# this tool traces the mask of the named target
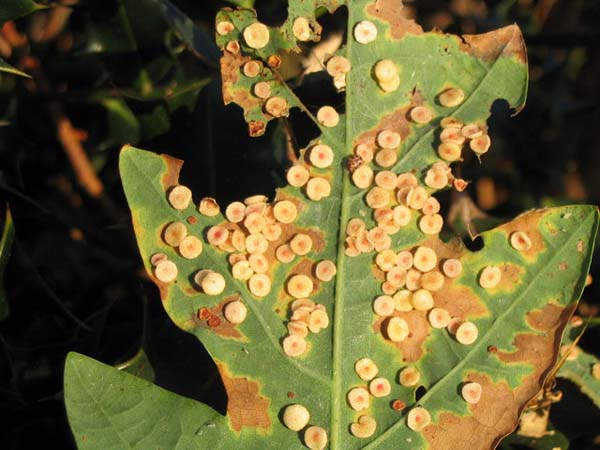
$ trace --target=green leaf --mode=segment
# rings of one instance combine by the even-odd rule
[[[37,10],[46,8],[46,6],[37,3],[31,0],[2,0],[0,7],[0,24],[10,20],[13,20],[29,14]]]
[[[322,126],[314,109],[303,106],[272,66],[278,65],[272,55],[298,50],[292,29],[298,16],[307,17],[313,28],[309,37],[317,40],[320,29],[312,13],[322,6],[334,11],[342,1],[290,1],[289,19],[279,29],[270,29],[268,45],[256,51],[245,44],[242,31],[257,20],[253,10],[224,10],[217,16],[217,24],[228,19],[235,29],[217,39],[226,50],[221,61],[224,99],[242,105],[253,135],[261,134],[271,119],[264,101],[253,95],[256,82],[268,81],[272,96],[286,100],[288,107],[300,107],[320,127],[321,135],[302,151],[298,163],[310,173],[311,183],[301,188],[289,186],[277,191],[274,202],[290,201],[299,213],[291,223],[255,197],[250,208],[282,229],[281,235],[268,242],[264,253],[271,290],[259,298],[247,282],[234,278],[229,257],[244,246],[237,240],[211,246],[206,233],[214,226],[246,235],[253,226],[230,223],[223,214],[203,215],[193,203],[173,209],[168,196],[177,184],[182,161],[129,147],[121,151],[120,169],[144,266],[160,290],[163,305],[175,324],[198,337],[216,362],[228,395],[228,411],[219,440],[237,449],[300,448],[313,435],[288,430],[282,422],[282,413],[290,403],[301,403],[311,412],[310,425],[324,428],[330,450],[446,449],[491,448],[516,427],[521,410],[538,392],[557,357],[560,337],[583,287],[598,227],[598,212],[594,206],[575,206],[529,211],[513,221],[482,234],[483,248],[477,252],[466,249],[460,240],[443,241],[423,224],[428,220],[408,190],[397,189],[396,175],[412,173],[427,197],[441,190],[425,182],[428,172],[449,175],[438,157],[441,119],[451,116],[486,133],[491,105],[502,98],[517,112],[524,106],[528,76],[521,31],[514,25],[485,35],[456,37],[439,33],[423,33],[420,27],[402,17],[399,1],[356,0],[349,6],[348,45],[340,51],[353,66],[345,78],[346,97],[337,126]],[[393,288],[383,283],[386,277],[403,289],[402,270],[376,267],[375,243],[380,253],[388,246],[394,253],[428,247],[436,253],[435,269],[448,258],[460,259],[463,269],[456,278],[442,277],[442,287],[425,281],[435,305],[460,322],[470,322],[478,328],[478,338],[469,345],[461,344],[452,332],[430,326],[437,323],[417,300],[428,296],[425,290],[414,296],[409,312],[400,301],[396,310],[374,314],[373,301]],[[295,295],[309,296],[329,316],[329,326],[305,337],[306,350],[291,358],[283,348],[292,316],[290,278],[302,274],[312,280],[312,287]],[[388,193],[354,186],[350,171],[361,165],[383,173],[378,163],[351,158],[358,143],[374,151],[378,133],[389,129],[401,135],[401,146],[392,150],[398,159],[388,169]],[[369,409],[356,413],[348,404],[347,395],[352,388],[368,385],[355,372],[355,361],[367,357],[373,360],[392,389],[385,398],[371,398]],[[197,258],[185,259],[178,248],[165,244],[165,228],[172,222],[181,222],[189,234],[202,240],[204,249]],[[288,263],[280,262],[274,251],[300,233],[309,236],[313,248]],[[373,66],[382,59],[392,60],[400,74],[397,88],[385,93],[373,76]],[[226,285],[219,295],[208,295],[194,279],[202,269],[220,273]],[[379,30],[377,40],[362,45],[352,38],[356,23],[371,20]],[[360,439],[351,434],[351,426],[364,414],[376,419],[377,427],[371,437]],[[177,268],[177,277],[169,283],[150,261],[155,253],[163,253]],[[310,163],[315,144],[331,146],[334,164],[320,169]],[[417,405],[431,414],[431,423],[418,433],[409,427],[407,418]],[[247,319],[236,326],[226,318],[223,309],[237,299],[247,308]],[[465,91],[465,101],[454,107],[442,107],[438,95],[451,86]],[[466,404],[460,393],[467,381],[482,385],[482,398],[477,404]],[[411,333],[393,343],[387,330],[391,319],[404,319]],[[324,282],[315,275],[316,263],[330,259],[338,271],[333,279]],[[484,267],[497,267],[502,278],[497,286],[484,289],[480,281]],[[347,238],[347,224],[360,217],[372,234],[360,233],[358,242]],[[399,202],[411,206],[409,221],[374,216],[388,214]],[[408,367],[419,370],[420,379],[413,387],[399,384],[399,372]],[[420,125],[410,119],[410,113],[419,105],[430,109],[434,119]],[[242,68],[251,59],[261,59],[262,72],[253,79],[243,75]],[[516,231],[525,233],[525,250],[517,251],[510,242]],[[317,201],[312,191],[320,176],[320,186],[330,185],[331,192]],[[207,436],[197,448],[212,448],[216,442]],[[293,318],[297,327],[309,312],[300,310]],[[416,270],[406,288],[418,291]],[[233,51],[232,40],[239,40],[241,54]],[[85,433],[85,428],[73,426],[76,437]],[[377,205],[372,204],[375,194],[386,198]],[[416,267],[431,271],[420,260]]]
[[[593,401],[596,406],[600,408],[600,379],[593,376],[593,369],[594,365],[600,366],[600,360],[595,356],[582,350],[580,347],[575,346],[570,352],[571,357],[565,359],[564,363],[557,372],[557,377],[565,378],[573,382],[580,388],[582,393],[586,395]],[[565,350],[572,347],[574,341],[570,336],[571,333],[566,333],[562,343]],[[596,369],[599,373],[600,369]]]
[[[174,394],[156,386],[147,381],[98,362],[83,355],[71,352],[67,357],[65,369],[64,384],[65,400],[69,421],[80,449],[166,449],[199,449],[198,443],[208,440],[218,441],[222,434],[223,418],[216,412],[204,405]],[[213,448],[228,448],[225,446],[216,446]]]
[[[147,355],[143,348],[140,348],[138,352],[131,358],[117,365],[116,368],[130,374],[148,381],[153,382],[155,377],[155,372]]]
[[[108,125],[109,129],[107,146],[116,145],[122,145],[126,143],[134,144],[140,141],[140,125],[136,117],[127,104],[123,99],[107,99],[102,101],[103,106],[106,108]]]
[[[0,56],[0,72],[4,72],[9,73],[20,76],[31,78],[29,75],[17,69],[9,64],[3,59]]]
[[[9,207],[7,205],[2,235],[0,242],[0,322],[8,317],[10,311],[5,289],[4,284],[4,273],[11,255],[12,246],[14,241],[15,231],[11,212]]]

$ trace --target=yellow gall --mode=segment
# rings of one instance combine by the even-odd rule
[[[377,143],[381,148],[388,149],[395,149],[399,147],[401,142],[401,138],[400,134],[394,131],[390,130],[384,130],[379,132],[377,136]]]
[[[482,135],[472,139],[469,144],[472,151],[479,155],[483,154],[488,152],[491,146],[491,140],[489,135]]]
[[[174,209],[178,210],[182,210],[186,209],[189,205],[191,201],[192,197],[192,193],[190,189],[185,186],[179,185],[174,187],[169,191],[168,198],[169,202]]]
[[[246,206],[241,202],[237,201],[229,204],[225,211],[225,215],[228,220],[232,223],[238,223],[243,221],[245,216]]]
[[[396,293],[393,298],[394,300],[395,309],[398,311],[403,312],[411,311],[413,309],[411,300],[412,296],[412,292],[408,290],[401,290]]]
[[[329,128],[337,126],[339,122],[340,118],[338,113],[333,107],[329,106],[323,106],[318,110],[317,115],[317,119],[320,124],[324,126]]]
[[[592,367],[592,375],[594,379],[600,380],[600,363],[595,363]]]
[[[271,93],[272,93],[271,87],[269,83],[264,81],[260,81],[253,86],[253,92],[256,97],[263,99],[267,99],[271,97]]]
[[[325,178],[319,177],[314,177],[309,180],[306,186],[306,193],[309,199],[315,201],[319,201],[324,198],[329,196],[331,193],[331,186],[329,182]]]
[[[251,278],[253,274],[253,270],[251,269],[249,261],[242,260],[237,262],[232,265],[232,275],[235,279],[245,281]]]
[[[531,249],[532,245],[531,239],[529,237],[525,232],[519,231],[515,231],[510,236],[510,243],[513,248],[519,251],[526,251]]]
[[[328,439],[326,430],[321,427],[316,426],[312,426],[307,428],[304,434],[304,441],[306,446],[311,450],[323,450],[327,445]]]
[[[412,253],[408,251],[402,251],[396,254],[396,264],[401,268],[408,271],[409,270],[413,267],[414,258]]]
[[[440,271],[434,270],[429,272],[422,275],[421,278],[421,286],[425,289],[434,292],[439,290],[443,287],[445,278]]]
[[[276,224],[267,224],[263,230],[262,233],[268,241],[273,242],[277,240],[281,237],[282,233],[282,229],[280,225]]]
[[[362,232],[358,236],[355,241],[356,247],[359,251],[363,253],[367,253],[373,251],[374,247],[373,242],[369,239],[369,234],[366,230]]]
[[[185,224],[181,222],[171,222],[164,230],[163,235],[163,239],[167,245],[172,247],[176,247],[180,245],[180,244],[187,235],[187,229]]]
[[[398,226],[403,227],[409,224],[411,220],[412,215],[412,211],[407,207],[403,205],[398,205],[393,210],[393,218],[394,224]]]
[[[413,259],[413,264],[416,269],[422,272],[428,272],[434,269],[437,265],[437,255],[434,250],[429,247],[423,246],[419,246],[415,252]]]
[[[324,260],[316,264],[315,270],[315,275],[318,280],[322,281],[327,282],[331,281],[336,274],[337,269],[335,263],[330,260]]]
[[[248,207],[256,205],[260,205],[261,207],[265,207],[267,200],[268,202],[268,197],[264,195],[258,194],[257,195],[253,195],[245,198],[243,203]],[[252,208],[247,208],[246,213],[247,216],[248,214],[251,209]],[[255,212],[253,209],[251,212]]]
[[[290,168],[287,173],[286,177],[289,184],[294,187],[301,187],[305,185],[308,181],[310,177],[310,174],[307,168],[301,165],[295,165]]]
[[[292,251],[297,255],[303,256],[309,253],[312,249],[312,243],[313,245],[312,239],[309,235],[302,233],[297,233],[291,240],[289,244]]]
[[[310,162],[316,167],[321,169],[329,167],[333,163],[334,157],[333,151],[330,146],[323,144],[318,144],[311,148],[310,152],[309,157]]]
[[[277,260],[283,263],[288,263],[292,262],[295,258],[296,255],[292,250],[288,244],[283,244],[276,249],[275,255]]]
[[[232,266],[238,262],[243,261],[247,261],[247,257],[246,254],[242,253],[231,253],[228,257],[228,261],[231,266],[232,264]]]
[[[415,386],[419,383],[420,379],[420,372],[416,368],[408,367],[399,372],[398,380],[401,385],[407,387],[411,387]]]
[[[412,121],[418,124],[426,124],[430,122],[433,118],[433,112],[428,107],[422,106],[417,106],[410,111],[410,117]]]
[[[451,318],[446,328],[450,334],[455,335],[459,327],[463,322],[462,321],[459,317],[453,317],[455,318]]]
[[[434,304],[434,300],[431,292],[425,289],[419,289],[413,293],[411,300],[414,309],[420,311],[428,311],[433,308]]]
[[[391,386],[389,381],[386,378],[380,377],[372,380],[369,384],[369,391],[373,397],[381,398],[387,396],[391,393]]]
[[[500,283],[501,279],[501,271],[499,267],[493,266],[486,266],[482,271],[479,278],[479,285],[485,289],[491,289],[495,287]]]
[[[310,277],[301,274],[292,276],[288,281],[286,287],[288,292],[292,297],[297,298],[304,298],[309,297],[313,290],[313,283]]]
[[[451,117],[446,117],[441,120],[440,124],[443,129],[450,128],[461,128],[465,125],[464,124],[463,122],[455,118]]]
[[[354,152],[355,155],[361,158],[362,162],[367,163],[371,162],[372,161],[374,156],[374,152],[373,150],[369,145],[365,144],[360,144],[355,147]]]
[[[390,192],[387,190],[377,186],[370,189],[366,196],[366,202],[369,207],[375,209],[385,207],[390,203],[391,197]]]
[[[565,358],[566,361],[573,361],[577,359],[580,353],[580,348],[572,344],[565,344],[560,347],[560,356],[564,358]]]
[[[329,325],[329,318],[326,312],[321,310],[315,310],[310,313],[308,327],[311,333],[317,333],[321,330],[327,328]]]
[[[469,183],[463,179],[457,178],[453,180],[453,185],[455,190],[459,192],[463,192],[467,187]]]
[[[365,189],[369,187],[373,182],[374,177],[373,170],[369,166],[365,165],[360,165],[352,174],[352,181],[354,182],[355,186],[361,189]]]
[[[352,218],[354,219],[350,219],[347,225],[346,229],[346,233],[348,236],[357,237],[361,232],[365,231],[366,226],[364,221],[362,219],[358,218]]]
[[[401,342],[405,340],[408,336],[410,332],[409,326],[406,320],[398,317],[393,317],[388,320],[385,329],[385,333],[390,340],[394,342]]]
[[[356,423],[352,423],[350,426],[350,430],[351,434],[358,438],[362,438],[363,439],[371,437],[375,433],[377,425],[376,421],[373,417],[366,415],[361,415],[358,419]]]
[[[265,104],[264,108],[266,112],[276,118],[285,117],[289,116],[289,111],[288,102],[284,98],[275,96],[268,99]]]
[[[425,180],[425,184],[429,187],[433,189],[440,189],[444,188],[448,185],[449,181],[447,174],[443,172],[429,169],[426,174]]]
[[[159,252],[157,253],[155,253],[151,256],[150,261],[152,266],[156,266],[159,263],[163,261],[168,260],[168,256],[166,254]]]
[[[378,226],[375,227],[368,231],[368,239],[373,243],[378,243],[383,242],[386,238],[387,234],[383,229]]]
[[[413,173],[409,172],[397,175],[397,186],[399,189],[407,187],[415,187],[418,185],[418,181],[416,177]]]
[[[334,56],[327,61],[326,68],[327,72],[333,77],[337,77],[341,75],[344,75],[350,71],[351,65],[350,61],[346,58],[338,55],[339,56]]]
[[[373,303],[373,311],[379,316],[384,317],[392,315],[395,309],[395,304],[393,298],[387,295],[383,295],[376,298]]]
[[[440,105],[447,107],[454,107],[458,106],[463,103],[465,98],[465,94],[463,90],[458,88],[451,88],[444,91],[440,94],[438,98]]]
[[[261,49],[267,46],[269,42],[270,38],[269,30],[267,26],[259,22],[255,22],[244,29],[243,34],[244,39],[246,43],[250,48],[257,49]]]
[[[439,234],[442,229],[443,225],[443,218],[438,214],[431,215],[424,215],[419,221],[419,229],[425,234],[430,235],[434,235]]]
[[[425,408],[421,407],[415,407],[408,412],[407,419],[407,426],[412,430],[418,432],[422,431],[423,429],[431,423],[431,417],[429,412]]]
[[[225,20],[221,21],[216,24],[216,31],[218,35],[223,36],[227,35],[235,29],[234,25],[229,21]]]
[[[477,124],[468,124],[464,126],[463,126],[461,130],[461,132],[466,139],[475,139],[483,135],[483,131],[479,125]]]
[[[436,198],[432,197],[429,197],[425,202],[423,205],[422,210],[423,214],[427,215],[431,215],[439,213],[441,207],[439,202]]]
[[[224,291],[226,284],[224,277],[220,273],[216,272],[210,271],[202,278],[200,285],[204,293],[212,296],[221,294]]]
[[[482,387],[479,383],[475,382],[469,382],[465,383],[461,389],[461,394],[463,398],[467,403],[474,404],[478,403],[480,401],[482,393]]]
[[[443,160],[451,162],[457,161],[461,159],[462,147],[461,145],[451,142],[445,141],[447,142],[442,142],[438,148],[438,154]]]
[[[243,73],[246,77],[253,78],[257,77],[259,74],[261,70],[261,64],[257,61],[252,60],[244,64],[243,68],[242,69]]]
[[[443,142],[447,142],[455,144],[461,146],[465,143],[466,138],[462,135],[461,128],[455,127],[444,128],[440,136],[440,140]]]
[[[229,231],[223,227],[218,225],[210,228],[207,233],[207,240],[210,245],[214,246],[218,246],[225,243],[229,236]]]
[[[397,177],[392,171],[384,170],[378,172],[375,177],[375,184],[380,187],[387,190],[391,191],[395,189],[397,184]]]
[[[294,357],[298,357],[305,353],[307,346],[306,340],[302,337],[294,334],[288,336],[283,340],[282,344],[284,352],[287,356]]]
[[[473,343],[477,340],[478,334],[478,329],[474,323],[470,322],[465,322],[460,324],[456,330],[456,338],[458,342],[464,345],[469,345]]]
[[[306,324],[308,330],[308,326],[310,315],[311,311],[312,313],[313,308],[305,307],[300,307],[293,311],[291,318],[291,321],[297,322],[301,322]]]
[[[398,158],[396,151],[391,149],[382,149],[376,153],[375,158],[375,162],[380,166],[386,168],[393,166],[396,162]]]
[[[388,59],[384,59],[377,62],[374,67],[373,72],[377,81],[380,83],[387,83],[391,82],[398,77],[398,70],[396,65],[393,61]],[[398,146],[390,147],[385,147],[380,144],[381,147],[386,148],[395,148]]]
[[[382,241],[374,243],[374,247],[375,251],[380,252],[384,251],[391,248],[392,240],[391,242],[391,238],[382,227],[382,231],[387,234],[384,234],[384,238]]]
[[[428,318],[430,325],[434,328],[440,329],[447,327],[451,319],[450,315],[448,311],[442,308],[433,308],[428,314]]]
[[[233,40],[231,41],[230,41],[226,44],[225,49],[226,51],[232,54],[239,54],[240,52],[240,45],[238,41],[237,40]]]
[[[429,196],[424,188],[420,186],[416,186],[418,187],[410,188],[406,198],[407,206],[414,210],[420,210]]]
[[[246,237],[244,233],[242,231],[238,230],[234,230],[231,234],[231,244],[235,249],[236,250],[241,252],[246,250]]]
[[[375,210],[373,214],[373,218],[378,224],[386,222],[393,220],[393,211],[392,209],[388,207],[383,207],[385,208],[380,208]]]
[[[233,324],[239,324],[244,322],[247,316],[247,308],[240,300],[234,301],[227,304],[224,309],[224,316],[226,320]]]
[[[354,28],[353,33],[355,39],[358,43],[363,44],[367,44],[373,42],[377,37],[378,32],[376,26],[373,22],[364,20],[357,23]]]
[[[313,301],[307,298],[302,298],[300,299],[294,300],[291,305],[290,308],[293,312],[297,310],[302,307],[307,309],[311,312],[315,309],[316,305]]]
[[[356,411],[361,411],[369,408],[370,402],[370,395],[368,391],[363,387],[358,387],[350,390],[347,395],[347,400],[350,407]]]
[[[377,254],[375,260],[377,266],[382,270],[386,272],[392,269],[396,265],[397,261],[397,257],[395,252],[391,250],[386,250]]]
[[[188,259],[192,259],[196,258],[201,254],[203,249],[203,245],[201,240],[195,236],[187,236],[180,243],[178,248],[179,252],[184,258]]]
[[[386,281],[395,287],[399,288],[405,285],[407,273],[405,270],[400,268],[396,266],[386,273]]]
[[[248,281],[248,287],[250,291],[254,296],[259,297],[264,297],[270,293],[271,287],[271,281],[269,277],[265,274],[254,274]]]
[[[451,258],[444,261],[442,265],[442,270],[445,276],[449,278],[457,278],[462,272],[462,263],[457,259]]]
[[[248,261],[252,270],[256,273],[264,273],[268,271],[269,266],[267,258],[263,254],[259,253],[254,253],[256,254],[252,254],[248,257]]]
[[[308,326],[305,322],[301,321],[291,321],[287,323],[287,328],[290,335],[295,335],[303,338],[307,337],[309,332],[308,330]]]
[[[407,272],[405,284],[407,288],[411,291],[415,291],[421,288],[421,281],[422,273],[415,269],[411,269]]]
[[[378,368],[372,360],[368,358],[361,358],[355,362],[354,368],[359,377],[363,380],[368,381],[373,379],[378,373]]]
[[[383,91],[387,93],[397,91],[400,85],[400,78],[398,75],[391,80],[387,82],[383,82],[383,81],[379,82],[379,86]]]
[[[287,224],[292,223],[297,217],[298,212],[296,205],[291,201],[287,200],[283,200],[276,203],[273,208],[273,214],[276,220],[282,223]]]
[[[156,265],[154,269],[154,274],[158,280],[164,283],[168,283],[173,281],[176,279],[178,272],[177,266],[171,261],[167,260],[163,260]]]
[[[304,17],[297,17],[294,21],[292,26],[292,30],[295,37],[298,41],[305,42],[309,40],[311,35],[311,31],[310,24],[308,19]]]
[[[211,217],[218,215],[220,211],[220,207],[214,198],[206,197],[201,199],[198,209],[201,214]]]
[[[207,269],[203,269],[196,272],[193,279],[196,286],[201,289],[202,280],[203,280],[205,276],[212,272],[212,271]]]
[[[247,215],[243,223],[248,232],[252,234],[258,233],[262,232],[266,225],[266,221],[262,214],[254,212]]]
[[[298,404],[294,404],[286,407],[283,414],[283,422],[285,426],[289,429],[293,431],[299,431],[303,429],[308,423],[310,419],[310,415],[306,407]]]
[[[246,237],[246,252],[253,254],[261,254],[266,252],[268,248],[269,243],[265,237],[261,234],[251,234]]]

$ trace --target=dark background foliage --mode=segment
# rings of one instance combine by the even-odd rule
[[[281,184],[287,164],[287,137],[301,146],[316,133],[300,114],[293,114],[289,122],[272,123],[265,137],[250,140],[239,108],[223,106],[214,48],[210,43],[216,10],[232,3],[249,4],[253,1],[181,0],[173,2],[195,22],[198,33],[194,51],[184,42],[191,29],[173,30],[154,0],[65,0],[20,19],[6,22],[0,30],[0,57],[30,75],[31,79],[0,73],[0,205],[10,204],[17,234],[4,278],[5,295],[0,292],[0,303],[7,302],[11,311],[0,323],[0,449],[74,448],[62,399],[63,365],[67,351],[77,351],[143,376],[153,376],[158,385],[225,410],[226,398],[213,362],[195,339],[175,328],[163,312],[157,292],[142,270],[118,173],[118,148],[127,143],[187,160],[182,180],[197,192],[214,196],[222,203],[256,193],[270,193]],[[528,107],[515,119],[500,101],[490,124],[494,147],[481,166],[475,159],[464,162],[462,176],[472,181],[467,193],[474,202],[471,206],[464,197],[446,195],[452,217],[458,217],[451,233],[465,231],[464,217],[488,214],[480,224],[510,218],[527,209],[570,202],[598,203],[600,196],[600,148],[597,125],[600,117],[600,3],[596,0],[406,0],[407,11],[426,27],[457,33],[480,33],[517,21],[526,37],[532,69]],[[600,414],[575,386],[559,381],[564,399],[552,407],[551,422],[570,442],[571,449],[586,449],[598,444]],[[301,76],[302,61],[313,50],[307,47],[302,55],[290,57],[283,68],[302,99],[310,106],[341,101],[321,75]],[[260,19],[273,25],[285,19],[285,0],[255,0]],[[598,288],[593,284],[586,290],[579,314],[586,316],[598,313]],[[589,328],[580,345],[597,356],[600,352],[598,328]],[[343,30],[345,15],[343,11],[320,18],[329,30]],[[545,448],[544,443],[516,439],[504,448]],[[90,172],[81,172],[81,163],[89,163]],[[591,274],[598,275],[598,261]]]

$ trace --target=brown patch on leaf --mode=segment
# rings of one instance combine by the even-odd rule
[[[424,430],[424,434],[431,447],[436,450],[451,450],[463,448],[486,450],[496,447],[500,440],[515,429],[521,412],[530,400],[540,391],[547,375],[555,363],[562,332],[573,309],[550,304],[541,310],[531,311],[527,317],[528,323],[542,334],[524,333],[517,335],[514,342],[517,350],[511,353],[493,351],[505,363],[529,364],[533,369],[533,373],[525,378],[519,387],[512,391],[505,381],[494,384],[488,376],[476,373],[468,373],[466,380],[480,383],[482,387],[482,398],[477,404],[469,405],[470,416],[458,416],[448,413],[441,413],[436,423],[430,425]]]
[[[503,264],[499,266],[501,273],[501,278],[500,282],[496,288],[505,291],[513,291],[520,283],[520,276],[524,271],[522,267],[512,264]]]
[[[216,364],[222,379],[228,397],[227,414],[233,430],[239,433],[244,427],[261,429],[265,431],[269,430],[271,426],[271,422],[268,413],[270,401],[259,394],[260,387],[258,383],[245,377],[233,378],[223,363],[216,361]]]
[[[401,352],[404,362],[410,363],[417,361],[422,357],[424,350],[423,346],[429,334],[430,327],[426,317],[426,312],[416,310],[405,312],[396,312],[393,316],[403,318],[408,324],[410,332],[409,336],[403,342],[393,342],[387,339],[386,342],[396,347]],[[374,332],[378,334],[381,333],[381,327],[388,318],[379,318],[373,325]]]
[[[451,317],[456,317],[465,320],[488,315],[488,310],[478,296],[477,296],[468,288],[464,286],[459,286],[453,283],[450,279],[446,278],[444,285],[440,290],[432,293],[434,300],[435,306],[441,308],[445,309],[449,312]]]
[[[240,54],[233,54],[226,51],[220,61],[221,65],[223,99],[225,104],[235,103],[244,109],[245,112],[260,106],[261,103],[259,99],[251,95],[247,90],[236,88],[236,84],[238,81],[241,68],[245,63],[251,60],[251,58]]]
[[[560,271],[564,271],[563,272],[567,270],[568,266],[569,265],[565,262],[561,262],[558,267]]]
[[[266,130],[266,123],[262,121],[250,121],[248,124],[249,135],[252,137],[258,137],[264,135],[264,134]]]
[[[501,57],[511,58],[515,58],[523,64],[527,64],[527,54],[523,36],[520,29],[517,25],[512,25],[487,33],[476,35],[462,35],[463,44],[461,46],[463,50],[480,59],[494,61]]]
[[[230,302],[240,300],[239,295],[234,295],[224,299],[209,311],[213,314],[206,323],[211,330],[220,336],[238,340],[247,340],[245,336],[237,329],[235,325],[231,323],[224,318],[223,311],[224,307]],[[221,320],[210,322],[214,317],[218,318]]]
[[[507,241],[509,241],[511,234],[518,231],[525,232],[531,241],[531,248],[528,250],[519,252],[529,260],[535,260],[538,254],[546,249],[543,237],[539,229],[541,225],[541,220],[549,211],[544,209],[537,210],[533,210],[522,214],[510,222],[495,229],[499,231],[505,232]]]
[[[183,165],[183,161],[172,157],[168,155],[161,155],[161,156],[165,163],[167,169],[162,177],[161,182],[165,190],[165,192],[174,186],[178,185],[179,177],[180,172]]]
[[[416,35],[423,34],[423,29],[411,19],[405,17],[403,13],[404,6],[401,1],[395,0],[378,0],[367,6],[367,13],[372,16],[390,25],[390,32],[392,37],[397,40],[401,39],[407,34],[412,34]]]

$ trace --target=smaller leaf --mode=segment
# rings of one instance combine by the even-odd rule
[[[116,366],[116,368],[142,379],[153,382],[155,378],[155,372],[147,355],[143,348],[140,348],[138,352],[130,359]]]
[[[3,0],[0,3],[0,24],[10,20],[13,20],[29,14],[37,10],[48,8],[45,6],[37,3],[31,0]]]
[[[31,78],[29,75],[17,69],[9,64],[3,59],[0,56],[0,72],[4,72],[9,73],[20,76]]]
[[[128,143],[135,143],[140,141],[140,125],[137,119],[125,101],[121,99],[107,99],[102,102],[107,112],[107,118],[109,133],[107,145],[122,145]]]
[[[564,363],[557,373],[557,377],[568,379],[580,387],[582,393],[586,395],[593,401],[596,406],[600,407],[600,379],[594,377],[592,372],[594,364],[600,364],[600,360],[595,356],[582,350],[575,346],[571,352],[571,356],[566,358]],[[573,342],[571,338],[572,333],[566,332],[562,344],[565,349],[571,346]]]
[[[4,274],[8,261],[10,257],[15,233],[12,217],[10,210],[7,205],[6,212],[6,217],[2,237],[0,241],[0,321],[6,319],[9,314],[9,306],[6,297],[6,292],[4,286]]]

